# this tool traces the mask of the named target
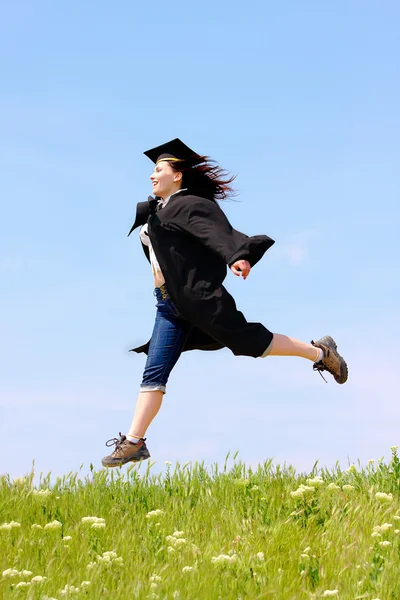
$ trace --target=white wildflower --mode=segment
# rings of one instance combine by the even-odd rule
[[[184,566],[182,569],[182,573],[189,572],[193,571],[195,569],[191,566]]]
[[[31,577],[33,574],[33,572],[28,570],[25,570],[21,571],[20,575],[23,577]]]
[[[47,577],[42,576],[38,575],[34,577],[31,580],[32,583],[44,583],[47,579]]]
[[[68,535],[66,536],[64,536],[63,541],[71,541],[72,539],[72,537]]]
[[[180,537],[176,537],[172,535],[173,536],[167,536],[166,539],[174,548],[177,548],[182,546],[186,544],[186,539]],[[182,532],[177,532],[180,533]]]
[[[96,522],[91,524],[91,528],[96,529],[104,529],[106,526],[104,522]]]
[[[20,528],[21,526],[20,522],[12,521],[9,523],[4,523],[0,526],[0,530],[11,530],[15,528]]]
[[[385,532],[386,531],[390,530],[393,526],[393,525],[389,523],[385,523],[380,526],[381,527],[381,531]]]
[[[311,547],[307,546],[309,547],[306,547],[303,551],[304,554],[308,554],[311,550]]]
[[[377,500],[378,500],[383,503],[386,502],[390,502],[393,500],[393,496],[392,493],[387,494],[382,492],[376,492],[375,496]]]
[[[42,489],[38,490],[33,490],[33,495],[40,498],[48,497],[52,494],[51,490],[47,489]]]
[[[378,531],[374,531],[371,533],[371,537],[382,537],[380,532]]]
[[[261,561],[264,561],[264,553],[262,552],[258,552],[256,555],[257,559]]]
[[[232,563],[236,562],[237,558],[236,554],[230,555],[232,556],[228,555],[220,554],[219,556],[211,558],[211,562],[214,564],[221,564]]]
[[[386,540],[387,541],[383,541],[379,542],[379,546],[384,547],[386,547],[391,546],[391,542]]]
[[[370,459],[366,462],[368,462],[368,464],[373,464],[375,461],[375,459]]]
[[[172,596],[174,600],[178,600],[180,597],[180,592],[177,590],[175,590],[172,595]]]
[[[32,524],[31,527],[31,529],[40,529],[40,530],[44,528],[39,524]]]
[[[53,520],[52,522],[46,524],[44,527],[45,531],[47,529],[59,529],[62,527],[62,523],[57,520]]]
[[[171,466],[172,464],[172,462],[170,461],[165,461],[165,463],[167,466]]]
[[[122,557],[118,557],[116,551],[106,551],[101,555],[97,555],[96,561],[89,563],[87,566],[88,569],[92,569],[99,565],[103,565],[107,567],[111,567],[112,566],[116,567],[120,567],[124,566],[123,559]]]
[[[81,584],[81,588],[85,588],[89,586],[90,586],[91,582],[89,581],[83,581]]]
[[[65,596],[69,596],[74,594],[78,594],[80,590],[80,588],[76,586],[72,585],[66,584],[63,590],[60,591],[60,595]]]
[[[150,589],[156,590],[157,588],[158,590],[158,584],[156,582],[152,582],[150,585]]]
[[[399,447],[398,445],[393,445],[395,446],[391,446],[390,449],[393,453],[397,451]]]
[[[20,582],[15,586],[17,590],[18,589],[25,589],[29,587],[30,587],[31,583],[29,582]]]
[[[184,533],[184,531],[177,531],[173,532],[172,536],[176,538],[178,538],[183,537]]]
[[[399,521],[400,521],[400,515],[395,515],[393,518],[394,520]]]
[[[355,489],[354,486],[350,485],[351,484],[347,484],[342,486],[342,490],[347,491],[353,491]]]
[[[146,518],[151,518],[159,516],[165,513],[164,512],[164,511],[160,509],[156,509],[147,513]]]
[[[332,482],[327,486],[328,491],[329,490],[337,490],[342,489],[338,485]]]
[[[81,519],[81,522],[85,524],[94,524],[105,523],[105,519],[94,516],[86,516]]]
[[[175,538],[176,540],[174,544],[175,547],[180,547],[186,544],[186,539],[182,538]]]
[[[346,470],[346,472],[351,473],[357,473],[357,469],[356,465],[353,464],[349,466]]]
[[[312,486],[312,485],[319,486],[324,484],[324,481],[322,477],[320,476],[316,476],[316,477],[308,479],[307,480],[307,485]]]
[[[260,489],[259,486],[255,485],[250,489],[250,491],[255,492],[259,490]]]
[[[107,551],[100,555],[102,556],[98,555],[97,560],[100,562],[110,562],[116,559],[117,557],[117,553],[114,551]]]
[[[327,590],[323,593],[323,597],[331,597],[338,596],[339,592],[336,588],[335,590]]]
[[[158,583],[162,581],[162,578],[159,576],[155,574],[154,574],[149,578],[150,582],[154,582]]]
[[[298,489],[289,493],[294,498],[299,497],[303,497],[307,495],[312,494],[315,490],[315,488],[311,486],[300,485]]]
[[[20,575],[20,573],[17,569],[13,569],[11,568],[2,572],[3,579],[4,578],[12,578],[16,577]]]
[[[171,546],[167,547],[167,552],[168,554],[172,554],[176,552],[175,548]]]

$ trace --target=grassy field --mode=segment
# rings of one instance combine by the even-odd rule
[[[365,467],[353,465],[343,472],[338,466],[332,471],[314,469],[309,475],[297,474],[294,469],[275,466],[269,460],[253,471],[235,460],[229,469],[227,464],[206,469],[202,464],[168,465],[166,474],[155,476],[146,463],[112,471],[93,471],[84,481],[71,472],[50,485],[50,476],[41,476],[39,486],[32,486],[33,475],[12,481],[6,476],[0,479],[0,600],[89,599],[178,599],[199,600],[258,599],[297,600],[317,598],[400,600],[400,465],[396,447],[392,447],[391,461],[369,461]]]

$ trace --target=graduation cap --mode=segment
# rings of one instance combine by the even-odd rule
[[[184,161],[189,163],[193,166],[202,162],[203,160],[201,156],[196,153],[183,143],[178,137],[168,142],[144,152],[145,155],[156,164],[161,161],[177,162]]]

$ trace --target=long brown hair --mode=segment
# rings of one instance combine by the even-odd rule
[[[181,172],[183,176],[182,181],[182,188],[187,188],[189,192],[195,195],[207,198],[214,201],[218,200],[222,200],[236,195],[236,191],[232,188],[231,184],[237,175],[229,176],[228,172],[220,167],[217,162],[207,156],[200,156],[201,162],[197,158],[196,162],[199,163],[194,166],[188,161],[182,160],[169,163],[173,170],[177,172]]]

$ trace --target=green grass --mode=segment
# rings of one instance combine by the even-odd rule
[[[37,488],[32,483],[34,475],[13,481],[7,476],[0,478],[0,599],[42,600],[46,598],[125,599],[259,599],[296,600],[320,598],[400,600],[400,463],[396,450],[393,446],[391,460],[353,466],[343,472],[337,465],[333,471],[315,469],[309,475],[297,474],[293,468],[281,468],[268,461],[253,470],[236,461],[229,470],[226,465],[207,469],[201,464],[168,466],[166,474],[156,476],[145,463],[111,471],[92,472],[84,481],[71,472],[50,485],[50,475],[41,478]],[[82,521],[83,517],[97,517],[98,523]]]

